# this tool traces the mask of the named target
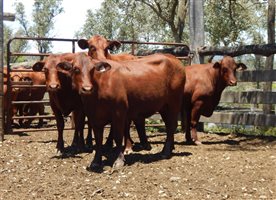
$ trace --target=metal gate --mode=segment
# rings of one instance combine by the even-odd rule
[[[27,88],[46,87],[46,85],[35,85],[23,83],[15,82],[11,82],[10,72],[28,72],[32,71],[31,69],[25,70],[11,69],[11,57],[18,56],[47,56],[51,53],[29,53],[15,52],[11,52],[11,46],[14,40],[20,40],[42,41],[61,42],[68,42],[72,43],[71,52],[75,53],[75,43],[79,40],[75,39],[53,38],[45,38],[23,37],[16,37],[9,40],[7,44],[7,95],[6,99],[8,107],[8,111],[13,105],[32,104],[42,104],[49,105],[49,99],[44,99],[41,101],[12,101],[11,94],[12,88]],[[24,116],[12,116],[12,112],[6,112],[6,115],[4,115],[5,133],[31,132],[42,131],[49,131],[56,130],[55,126],[46,128],[44,127],[38,129],[36,128],[12,128],[12,120],[27,119],[54,119],[54,115],[46,115]],[[172,46],[185,47],[190,48],[185,45],[181,43],[173,43],[151,42],[124,41],[120,41],[123,45],[131,45],[131,53],[135,55],[138,49],[138,45],[145,45]],[[188,64],[190,64],[193,56],[190,52],[188,55],[177,57],[181,60],[184,60]],[[148,126],[164,126],[164,124],[151,124]],[[67,126],[63,130],[72,130],[72,127]]]

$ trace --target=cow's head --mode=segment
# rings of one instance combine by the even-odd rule
[[[52,55],[51,55],[42,61],[39,61],[34,64],[32,68],[33,68],[33,71],[41,71],[45,73],[46,81],[46,86],[48,91],[52,91],[53,92],[59,90],[61,87],[59,76],[60,72],[61,73],[65,75],[67,74],[69,75],[67,71],[60,69],[58,65],[61,61],[62,63],[62,58],[60,55],[56,55],[54,54]]]
[[[96,36],[92,36],[89,40],[84,39],[80,39],[78,42],[79,47],[82,49],[89,49],[88,51],[88,55],[95,59],[104,59],[108,58],[109,52],[109,50],[113,50],[112,51],[116,48],[118,49],[121,45],[122,44],[118,41],[114,40],[115,41],[107,40],[103,37],[99,35],[94,35]]]
[[[232,57],[228,56],[224,56],[222,60],[220,62],[216,62],[213,67],[219,70],[220,72],[220,78],[222,79],[226,86],[233,86],[237,85],[236,72],[237,71],[245,70],[247,68],[245,64],[241,63],[236,63]]]
[[[81,95],[88,95],[92,94],[92,93],[95,88],[93,77],[94,72],[97,71],[98,73],[102,73],[110,69],[111,67],[108,63],[95,61],[90,57],[83,53],[79,53],[71,63],[69,62],[63,62],[59,64],[61,68],[70,72],[71,73],[72,81],[73,88],[77,90]]]

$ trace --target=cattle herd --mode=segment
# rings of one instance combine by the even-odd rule
[[[126,53],[116,54],[110,54],[109,50],[120,47],[120,42],[108,40],[101,36],[95,35],[88,40],[82,39],[77,42],[81,49],[88,49],[88,53],[81,52],[75,53],[52,54],[41,61],[36,62],[32,67],[33,72],[11,72],[10,77],[13,82],[27,81],[37,84],[46,84],[46,88],[19,89],[13,87],[11,94],[11,100],[41,100],[47,90],[49,95],[50,105],[56,119],[58,135],[57,149],[60,153],[64,152],[63,132],[64,128],[64,117],[72,113],[74,125],[74,134],[72,146],[82,151],[88,147],[92,147],[92,129],[95,139],[95,156],[88,169],[94,171],[102,170],[102,156],[104,149],[112,147],[114,140],[116,145],[116,159],[112,168],[119,168],[123,166],[125,161],[124,155],[131,152],[133,143],[130,136],[130,125],[133,120],[136,127],[142,147],[147,150],[151,149],[145,131],[145,118],[149,117],[157,112],[161,115],[166,127],[166,140],[161,154],[165,158],[169,158],[174,148],[174,134],[176,130],[179,113],[186,133],[186,142],[190,144],[201,144],[197,136],[196,127],[201,115],[210,117],[220,100],[222,91],[228,86],[234,86],[237,82],[235,75],[235,71],[247,69],[243,63],[236,63],[232,57],[226,56],[219,62],[193,65],[184,67],[182,62],[172,55],[159,53],[139,58]],[[43,113],[43,104],[29,104],[22,106],[4,106],[7,112],[25,114]],[[110,133],[104,146],[103,144],[103,131],[106,124],[111,124]],[[85,142],[83,130],[86,116],[88,120],[88,134]],[[21,121],[19,123],[26,126],[30,124],[30,120]],[[4,92],[7,92],[6,85],[4,85]],[[39,126],[44,122],[40,121]]]

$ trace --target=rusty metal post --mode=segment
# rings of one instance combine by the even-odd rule
[[[10,39],[7,44],[7,93],[6,98],[7,104],[6,104],[7,106],[6,111],[7,109],[7,113],[4,123],[5,121],[5,131],[7,134],[11,134],[12,132],[12,113],[10,111],[12,110],[11,107],[12,106],[11,101],[11,93],[12,87],[11,89],[10,72],[10,45],[12,41],[12,39]]]
[[[3,109],[4,103],[3,85],[3,58],[4,60],[3,53],[4,46],[3,35],[3,0],[0,0],[0,100],[1,104],[0,111],[0,121],[1,119],[0,128],[0,140],[1,142],[4,141],[4,107]]]

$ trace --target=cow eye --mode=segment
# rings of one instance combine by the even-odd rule
[[[74,73],[79,74],[80,73],[80,69],[78,67],[74,67]]]
[[[223,73],[227,73],[228,71],[228,69],[227,68],[223,68]]]

